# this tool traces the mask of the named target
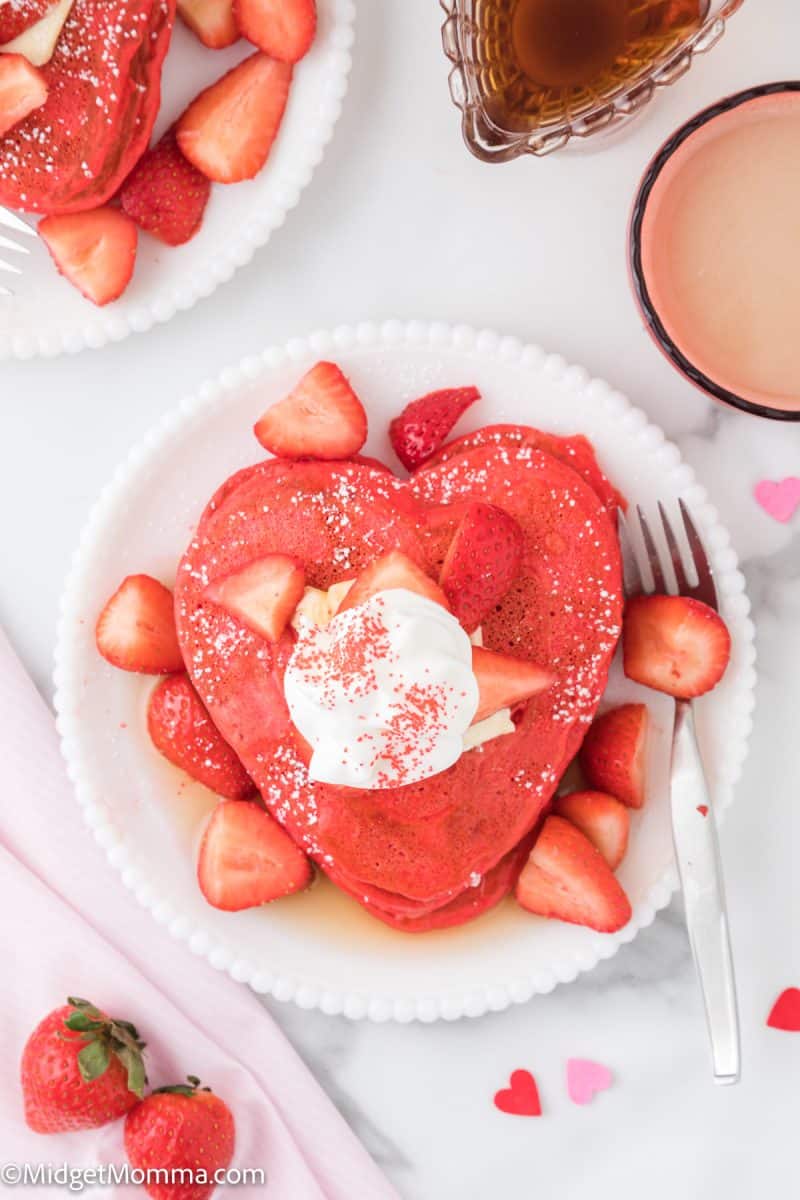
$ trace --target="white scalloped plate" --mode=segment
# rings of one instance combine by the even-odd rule
[[[317,0],[319,19],[317,38],[310,52],[296,68],[283,124],[267,165],[254,180],[230,186],[215,185],[200,232],[184,246],[171,248],[144,234],[140,235],[135,276],[121,299],[98,310],[58,274],[44,246],[31,243],[32,253],[24,260],[24,274],[13,278],[14,298],[0,297],[0,360],[70,353],[116,341],[170,319],[178,311],[188,309],[234,275],[270,237],[298,202],[333,133],[347,87],[354,30],[355,0]],[[162,104],[156,129],[157,136],[173,122],[194,95],[255,49],[243,41],[226,51],[206,50],[178,19],[164,72]]]
[[[169,581],[201,510],[217,485],[235,470],[264,456],[250,433],[254,418],[320,356],[338,360],[367,404],[371,430],[367,453],[386,456],[388,422],[409,399],[438,386],[477,383],[485,397],[463,420],[460,430],[496,421],[525,421],[559,433],[585,432],[595,443],[601,462],[620,489],[646,505],[683,496],[695,515],[713,559],[724,614],[733,635],[733,659],[721,686],[698,705],[698,724],[718,812],[727,808],[745,755],[755,681],[753,631],[744,584],[725,530],[673,444],[622,396],[583,372],[514,339],[438,324],[392,322],[320,333],[273,348],[224,371],[162,421],[121,467],[90,516],[65,590],[57,652],[56,703],[64,753],[86,821],[131,890],[176,937],[258,991],[332,1013],[383,1020],[453,1018],[500,1009],[573,979],[632,939],[667,904],[675,884],[666,788],[669,702],[632,686],[615,665],[608,698],[647,698],[655,722],[650,747],[651,797],[645,811],[633,815],[630,852],[619,873],[635,907],[631,924],[613,936],[526,915],[511,899],[474,923],[450,931],[412,935],[389,930],[323,880],[303,895],[246,913],[224,914],[205,904],[194,878],[194,846],[215,797],[164,762],[149,743],[143,714],[152,681],[112,669],[95,652],[94,617],[125,574],[144,570]]]

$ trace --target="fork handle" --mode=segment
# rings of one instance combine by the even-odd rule
[[[672,747],[671,776],[671,804],[674,844],[684,900],[689,938],[703,997],[712,1052],[715,1083],[724,1085],[738,1082],[740,1075],[740,1042],[736,992],[716,823],[697,739],[691,703],[678,699]]]

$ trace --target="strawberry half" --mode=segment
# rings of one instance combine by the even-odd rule
[[[730,658],[731,638],[724,621],[712,608],[692,598],[666,595],[638,595],[627,602],[623,622],[623,661],[625,674],[637,682],[679,698],[690,699],[704,694],[714,688],[722,678]]]
[[[305,584],[305,570],[299,560],[283,554],[270,554],[249,564],[242,569],[214,581],[207,586],[203,594],[205,599],[217,604],[244,623],[249,629],[273,642],[278,642],[303,595]]]
[[[472,647],[472,667],[479,686],[479,702],[473,724],[506,707],[511,708],[546,690],[553,683],[553,675],[535,664],[521,660],[477,646]]]
[[[449,600],[452,611],[468,633],[473,632],[491,609],[500,602],[519,573],[522,560],[524,541],[522,531],[516,520],[501,508],[481,502],[471,504],[456,531],[445,558],[440,575],[440,583]]]
[[[278,457],[335,460],[348,458],[360,450],[367,438],[367,417],[363,406],[337,364],[322,361],[311,368],[285,398],[269,407],[254,427],[255,435],[263,447]]]
[[[183,21],[206,47],[214,49],[223,49],[233,44],[239,39],[240,33],[233,12],[233,0],[178,0],[177,11]]]
[[[207,177],[185,158],[178,147],[174,131],[170,129],[157,144],[146,152],[127,179],[120,192],[120,200],[123,210],[143,230],[169,245],[178,245],[189,241],[200,228],[212,186]]]
[[[21,1060],[21,1081],[27,1126],[35,1132],[45,1134],[96,1128],[117,1120],[140,1101],[147,1080],[142,1055],[144,1046],[135,1027],[126,1021],[110,1018],[86,1000],[70,997],[67,1005],[54,1010],[42,1020],[27,1040]]]
[[[207,1088],[202,1088],[198,1077],[187,1076],[188,1083],[156,1089],[130,1112],[125,1120],[124,1145],[130,1165],[147,1179],[143,1186],[153,1200],[207,1200],[215,1190],[217,1178],[221,1178],[232,1161],[235,1145],[235,1125],[233,1116],[227,1105]]]
[[[177,140],[182,153],[196,168],[213,181],[229,184],[254,177],[265,164],[282,122],[292,77],[292,67],[258,52],[246,59],[197,96],[177,122]]]
[[[583,833],[602,855],[611,870],[615,871],[624,858],[628,843],[630,819],[629,810],[615,797],[598,791],[583,791],[557,797],[553,810],[556,815],[563,817]]]
[[[125,214],[116,209],[105,207],[73,214],[49,216],[40,221],[37,231],[45,243],[60,273],[88,299],[98,306],[103,306],[118,298],[130,282],[135,264],[138,236],[136,224]]]
[[[390,424],[389,433],[391,444],[398,458],[409,471],[413,471],[440,448],[458,420],[469,407],[480,398],[480,393],[475,386],[437,390],[409,403]]]
[[[296,63],[309,51],[315,36],[317,23],[316,0],[234,0],[234,11],[239,28],[243,36],[273,58],[289,63]]]
[[[181,674],[165,678],[154,689],[150,697],[147,713],[148,732],[156,749],[175,765],[219,795],[234,800],[244,800],[255,793],[255,786],[232,749],[218,731],[187,675]]]
[[[627,704],[607,712],[595,719],[588,731],[579,754],[580,765],[588,783],[593,788],[612,795],[628,807],[639,809],[644,805],[646,796],[646,745],[649,722],[648,708],[643,704]]]
[[[227,911],[236,911],[257,906],[302,890],[311,883],[312,870],[309,860],[272,816],[254,802],[224,801],[214,811],[203,836],[198,859],[198,882],[205,898],[212,906]]]
[[[364,603],[372,596],[380,592],[395,589],[404,589],[423,596],[448,609],[447,599],[441,588],[414,562],[399,550],[390,552],[371,563],[358,577],[346,594],[337,611],[342,612]]]
[[[44,105],[48,96],[48,87],[44,75],[21,54],[3,53],[0,57],[0,136],[4,135],[32,112]],[[0,15],[5,10],[0,7]]]
[[[157,580],[144,574],[127,577],[103,608],[96,625],[96,643],[99,651],[107,661],[120,669],[147,674],[164,674],[184,670],[184,665],[176,633],[172,592]]]
[[[517,882],[515,895],[522,907],[536,914],[591,928],[599,932],[615,932],[624,927],[631,918],[631,906],[625,893],[603,857],[581,831],[560,816],[548,816]]]

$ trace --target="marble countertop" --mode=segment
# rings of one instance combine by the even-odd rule
[[[483,1200],[492,1195],[559,1195],[562,1199],[735,1200],[788,1193],[797,1174],[795,1145],[800,1038],[764,1028],[768,1009],[780,989],[800,985],[800,893],[796,871],[800,816],[795,794],[800,767],[800,512],[788,526],[772,521],[751,499],[756,480],[800,473],[800,427],[763,422],[713,406],[670,370],[643,332],[628,289],[624,252],[626,221],[636,183],[654,149],[680,122],[709,101],[754,83],[797,76],[800,16],[796,0],[748,0],[718,48],[657,101],[624,137],[600,150],[490,168],[471,158],[462,146],[439,44],[440,9],[430,0],[360,0],[354,73],[340,128],[310,190],[265,251],[198,309],[118,346],[69,359],[0,365],[4,450],[0,489],[0,619],[44,693],[48,696],[58,597],[74,545],[93,499],[126,451],[165,410],[217,369],[268,342],[336,323],[399,316],[463,321],[538,342],[621,388],[674,438],[714,498],[743,562],[757,626],[760,682],[751,753],[722,837],[740,989],[744,1074],[740,1087],[718,1091],[711,1080],[701,1007],[677,902],[630,946],[586,977],[510,1011],[472,1021],[424,1026],[354,1024],[270,1002],[269,1008],[406,1200]],[[517,1066],[536,1073],[545,1114],[538,1120],[511,1119],[492,1108],[491,1097]],[[584,1109],[569,1103],[563,1073],[567,1057],[593,1057],[614,1069],[615,1086]]]

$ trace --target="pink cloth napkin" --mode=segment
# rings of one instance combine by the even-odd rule
[[[39,1019],[71,995],[82,995],[115,1015],[133,1021],[148,1044],[147,1063],[152,1086],[181,1081],[187,1073],[197,1075],[228,1101],[236,1120],[235,1166],[265,1169],[267,1187],[244,1185],[226,1192],[243,1200],[264,1195],[280,1200],[397,1200],[397,1195],[295,1053],[255,995],[177,944],[127,893],[84,826],[61,759],[52,715],[0,632],[0,725],[3,759],[3,796],[0,808],[0,952],[5,965],[0,1043],[0,1162],[67,1164],[76,1167],[125,1162],[121,1121],[96,1131],[45,1136],[30,1132],[24,1121],[17,1066],[26,1038]],[[130,1189],[113,1186],[99,1194],[118,1196]],[[47,1195],[52,1189],[32,1186],[29,1194]]]

